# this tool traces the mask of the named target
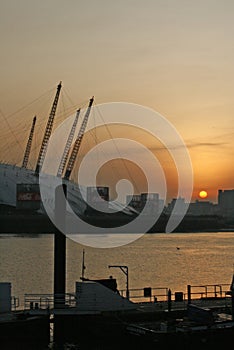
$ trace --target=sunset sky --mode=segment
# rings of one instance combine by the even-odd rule
[[[0,88],[1,136],[0,160],[20,164],[33,115],[38,114],[38,128],[43,129],[57,84],[62,80],[64,104],[59,107],[60,115],[70,101],[76,106],[84,104],[91,96],[95,95],[95,104],[114,102],[130,102],[148,107],[158,112],[172,123],[185,142],[191,157],[194,174],[194,190],[193,199],[198,199],[199,190],[206,190],[208,194],[207,200],[217,201],[217,189],[234,189],[234,39],[234,0],[121,0],[117,1],[99,0],[94,1],[62,0],[37,1],[21,0],[0,0],[1,63],[0,68],[1,84]],[[36,99],[45,94],[44,105],[37,103]],[[148,142],[147,147],[155,149],[153,140]],[[39,137],[35,142],[40,143]]]

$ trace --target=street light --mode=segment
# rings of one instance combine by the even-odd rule
[[[122,272],[126,275],[126,296],[128,300],[129,298],[129,283],[128,270],[128,266],[124,265],[109,265],[108,268],[120,268]]]

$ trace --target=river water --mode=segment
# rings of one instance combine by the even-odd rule
[[[143,236],[133,243],[124,246],[113,248],[94,248],[81,245],[67,238],[67,258],[66,262],[67,276],[66,286],[67,292],[74,292],[75,282],[80,280],[81,274],[83,248],[85,252],[85,277],[90,279],[107,278],[111,275],[118,280],[118,289],[126,289],[126,278],[120,269],[108,268],[108,265],[127,265],[129,270],[129,289],[149,287],[155,288],[167,287],[174,291],[186,291],[187,285],[223,284],[230,283],[232,278],[234,262],[234,232],[212,232],[210,233],[190,233],[148,234]],[[0,239],[0,282],[12,282],[12,294],[20,299],[20,306],[24,307],[24,293],[53,293],[53,262],[54,236],[49,234],[39,235],[28,235],[1,234]]]
[[[81,274],[83,249],[85,253],[85,277],[90,279],[107,278],[111,275],[117,279],[118,289],[126,289],[126,277],[119,268],[108,268],[108,265],[127,265],[129,270],[129,289],[146,287],[159,288],[170,288],[172,292],[181,291],[186,292],[187,285],[230,284],[232,279],[234,262],[234,232],[210,232],[208,233],[178,233],[146,234],[131,244],[114,248],[94,248],[82,245],[68,239],[66,243],[67,251],[66,269],[67,271],[66,292],[75,292],[75,281],[80,280]],[[53,234],[33,235],[0,234],[0,282],[12,282],[12,295],[18,297],[20,301],[20,308],[24,308],[24,293],[53,293],[53,260],[54,238]]]

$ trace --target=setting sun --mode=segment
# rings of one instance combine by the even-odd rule
[[[203,199],[207,197],[207,192],[204,190],[203,190],[199,192],[199,197]]]

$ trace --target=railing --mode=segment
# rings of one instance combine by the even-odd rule
[[[24,301],[24,306],[25,310],[43,310],[50,309],[54,308],[56,302],[56,306],[67,308],[76,306],[76,294],[67,293],[65,294],[55,294],[57,295],[51,294],[25,294]]]
[[[207,285],[198,285],[190,286],[191,288],[191,298],[192,296],[195,298],[202,298],[200,299],[207,298],[222,298],[227,296],[230,291],[230,284],[217,284],[211,285],[213,284],[209,284]],[[199,287],[199,291],[198,289]]]
[[[211,307],[216,306],[222,308],[231,307],[230,286],[229,284],[216,284],[212,285],[191,285],[187,286],[187,293],[183,292],[172,292],[168,287],[158,287],[154,288],[148,287],[128,290],[129,300],[140,305],[155,305],[154,307],[161,309],[173,309],[186,308],[189,301],[198,305]],[[25,294],[24,303],[24,309],[36,311],[56,309],[57,308],[69,308],[77,306],[78,300],[75,294],[67,293],[65,294]],[[120,290],[119,293],[122,297],[126,298],[127,294],[126,290]],[[87,299],[87,307],[91,307],[88,303]],[[17,305],[16,300],[14,305]]]
[[[129,299],[133,302],[151,302],[162,301],[166,301],[168,296],[168,290],[170,290],[166,287],[156,287],[158,288],[144,287],[146,288],[134,289],[129,289]],[[119,291],[121,296],[126,297],[126,290],[121,290]]]
[[[186,293],[185,291],[171,293],[171,300],[176,302],[179,301],[183,301],[188,300],[189,296],[192,300],[205,299],[215,299],[215,298],[219,299],[228,297],[230,293],[230,284],[209,284],[207,285],[194,285],[190,286],[190,297],[188,294],[188,289]],[[165,287],[159,287],[155,288],[148,287],[144,288],[134,289],[129,289],[129,299],[133,302],[162,302],[168,301],[168,296],[169,288]],[[119,290],[120,294],[124,297],[127,295],[126,290]]]
[[[12,296],[11,299],[11,306],[12,310],[16,311],[15,310],[19,307],[19,298],[14,296]]]

